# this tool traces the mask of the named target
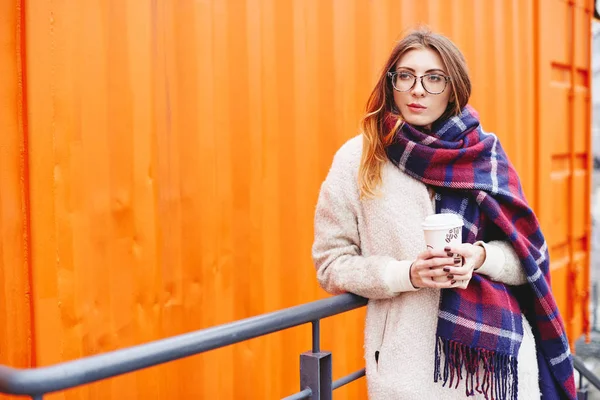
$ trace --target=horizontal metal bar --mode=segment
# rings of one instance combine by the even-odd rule
[[[333,387],[332,385],[333,390],[334,390],[347,384],[364,376],[365,374],[365,370],[364,368],[362,369],[354,372],[344,377],[340,378],[333,382]]]
[[[573,360],[575,369],[589,381],[596,389],[600,389],[600,378],[597,376],[585,366],[584,362],[577,357],[573,355]]]
[[[312,390],[309,388],[307,388],[302,391],[284,398],[281,400],[297,400],[309,398],[312,394]]]
[[[0,365],[0,393],[27,395],[52,392],[65,389],[153,366],[222,347],[317,320],[362,307],[367,303],[367,299],[351,294],[336,296],[206,329],[102,354],[87,357],[46,367],[20,370]]]

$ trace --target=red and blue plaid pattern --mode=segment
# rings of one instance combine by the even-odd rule
[[[436,212],[448,212],[460,215],[464,220],[463,241],[471,243],[477,241],[506,240],[511,243],[527,276],[528,285],[510,287],[475,273],[466,289],[443,289],[438,316],[436,359],[434,378],[455,387],[464,379],[468,396],[477,391],[495,399],[517,398],[517,355],[523,337],[522,312],[529,320],[535,337],[540,378],[540,389],[544,399],[576,399],[576,392],[572,359],[563,323],[551,291],[550,282],[548,249],[535,215],[525,199],[518,176],[494,134],[484,132],[474,109],[467,105],[460,115],[432,126],[431,134],[424,133],[404,122],[395,134],[394,141],[386,150],[389,158],[404,172],[435,189]],[[384,123],[385,132],[391,132],[397,121],[397,116],[389,114]]]

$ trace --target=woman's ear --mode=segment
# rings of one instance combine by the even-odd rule
[[[447,111],[458,114],[460,113],[460,107],[458,103],[458,100],[455,93],[453,93],[447,107],[446,111]]]
[[[454,93],[454,90],[450,97],[449,102],[449,104],[455,105],[458,101],[455,91]]]

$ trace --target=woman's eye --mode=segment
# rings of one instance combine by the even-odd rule
[[[399,73],[398,75],[398,79],[403,80],[409,80],[413,78],[413,76],[411,74],[407,73]]]
[[[428,80],[432,82],[439,82],[444,79],[443,78],[441,75],[431,74],[433,75],[428,75]]]

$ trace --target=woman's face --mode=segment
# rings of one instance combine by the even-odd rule
[[[394,80],[396,86],[402,90],[409,89],[401,92],[394,89],[394,101],[404,120],[412,125],[429,129],[432,123],[438,119],[446,110],[451,95],[451,86],[449,82],[443,82],[448,75],[441,58],[437,52],[429,48],[411,49],[403,55],[396,64]],[[414,86],[410,87],[414,79],[410,74],[419,77],[426,74],[432,74],[428,77],[417,78]],[[425,90],[422,81],[430,92],[442,92],[438,94],[432,94]]]

